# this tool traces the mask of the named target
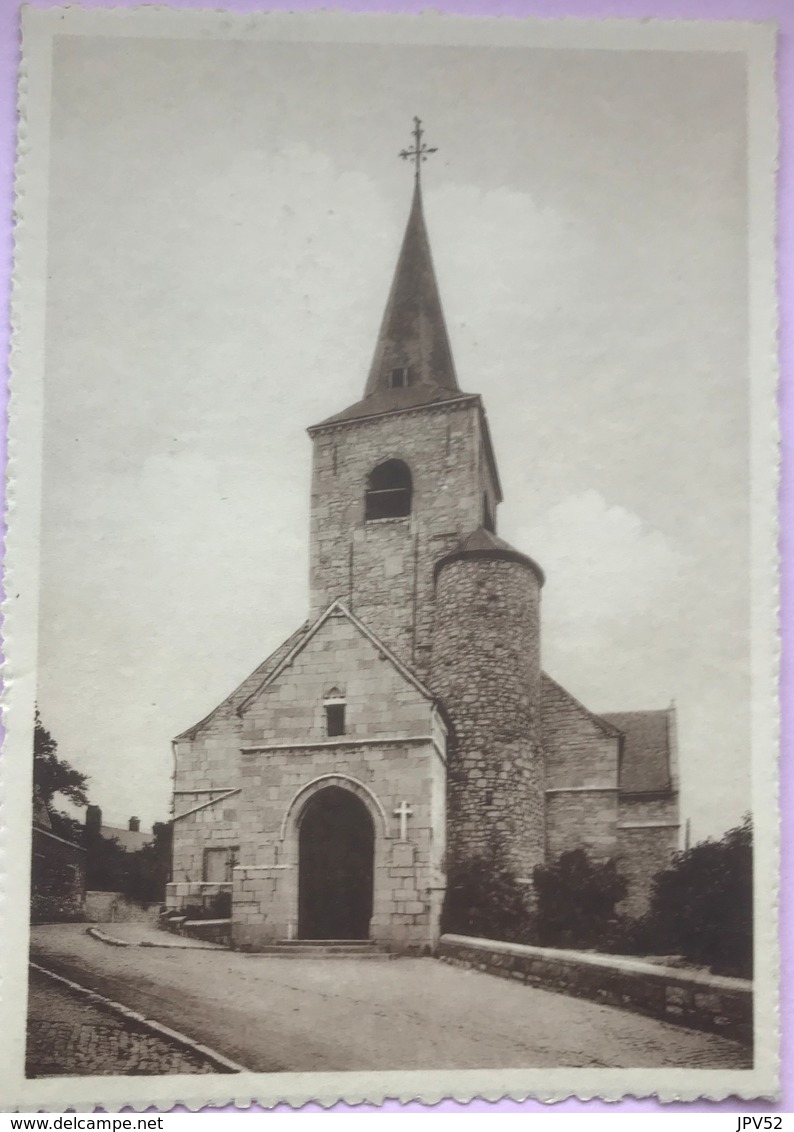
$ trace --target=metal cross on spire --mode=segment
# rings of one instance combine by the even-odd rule
[[[420,167],[422,162],[427,160],[427,155],[437,152],[437,147],[428,147],[422,140],[424,132],[420,118],[414,117],[414,128],[412,132],[414,140],[414,144],[412,148],[401,150],[399,156],[407,160],[413,160],[415,167],[415,178],[418,184],[420,180]]]

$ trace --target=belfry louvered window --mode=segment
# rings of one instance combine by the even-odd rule
[[[388,460],[375,468],[368,477],[365,501],[365,517],[367,521],[407,516],[411,513],[412,490],[412,481],[410,471],[406,464],[399,460]]]

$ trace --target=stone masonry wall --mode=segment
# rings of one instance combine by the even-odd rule
[[[206,911],[212,910],[213,906],[217,907],[218,898],[227,895],[231,898],[232,890],[232,882],[172,882],[166,885],[165,902],[166,911],[179,912],[191,907],[199,906]]]
[[[241,722],[231,705],[223,704],[212,717],[208,719],[192,738],[186,737],[175,741],[175,777],[174,786],[178,797],[209,789],[221,791],[238,787],[240,774],[239,753]],[[189,807],[179,799],[175,812],[180,812]]]
[[[670,791],[669,793],[652,795],[625,794],[620,797],[619,820],[621,825],[636,823],[669,823],[677,827],[679,822],[678,809],[678,796],[676,791]]]
[[[233,711],[221,710],[194,739],[181,739],[175,744],[176,754],[172,872],[173,881],[200,881],[203,876],[203,852],[205,848],[239,845],[236,795],[206,806],[208,802],[240,787],[240,741],[241,721]]]
[[[629,880],[629,893],[620,906],[622,913],[637,916],[647,911],[653,876],[668,867],[679,845],[678,793],[672,792],[665,796],[658,797],[627,796],[620,799],[618,827],[617,831],[618,843],[617,859],[620,871]]]
[[[371,739],[382,737],[430,735],[430,702],[359,629],[352,620],[341,613],[330,615],[289,664],[245,707],[239,745],[243,747],[255,743],[319,742],[326,740],[325,697],[334,690],[345,700],[345,735],[352,739]]]
[[[265,677],[302,637],[306,627],[302,627],[260,664],[235,691],[204,719],[174,741],[175,762],[173,810],[174,816],[173,881],[199,880],[203,872],[203,847],[237,845],[239,841],[235,800],[212,802],[222,808],[203,818],[179,817],[240,787],[240,736],[243,724],[236,710],[239,704],[259,687]]]
[[[271,940],[289,937],[296,931],[298,899],[298,826],[302,807],[312,794],[300,792],[335,785],[350,789],[365,801],[373,821],[375,836],[373,907],[370,936],[400,948],[433,946],[437,938],[439,893],[443,893],[444,830],[438,826],[438,809],[443,806],[445,770],[437,749],[428,741],[419,739],[395,744],[321,744],[246,754],[243,771],[244,787],[241,811],[244,856],[235,872],[234,907],[235,941],[238,946],[256,947]],[[393,811],[405,800],[411,808],[406,841],[399,841],[400,827]]]
[[[237,946],[255,948],[296,931],[298,898],[298,827],[303,807],[314,792],[334,784],[357,794],[369,810],[375,829],[374,893],[371,936],[403,949],[434,945],[438,932],[438,912],[444,888],[443,859],[445,844],[445,737],[433,704],[345,614],[331,614],[289,664],[245,706],[242,736],[242,792],[240,798],[240,859],[234,880],[234,939]],[[345,701],[345,735],[328,738],[325,724],[324,697],[332,691]],[[405,842],[400,840],[400,823],[394,812],[403,801],[411,807]]]
[[[618,831],[618,851],[617,858],[619,870],[629,882],[629,893],[619,906],[620,912],[634,916],[642,915],[648,909],[652,878],[658,872],[668,867],[676,848],[677,830],[663,829],[624,829]]]
[[[614,857],[617,850],[619,736],[615,729],[596,718],[562,687],[544,674],[542,678],[542,722],[545,763],[547,858],[553,859],[569,849],[583,848],[591,855],[602,858]]]
[[[562,853],[577,848],[583,849],[592,857],[603,860],[615,857],[618,851],[617,834],[617,791],[594,791],[578,790],[570,793],[546,794],[546,842],[547,860],[552,861]]]
[[[438,755],[431,752],[426,741],[417,740],[385,745],[354,745],[339,743],[252,752],[246,755],[243,770],[244,787],[241,806],[241,866],[267,866],[285,863],[284,856],[287,849],[281,840],[284,822],[301,789],[323,776],[346,778],[362,784],[380,804],[382,814],[366,794],[364,798],[377,829],[390,838],[398,837],[399,823],[392,813],[402,800],[408,801],[413,812],[408,824],[408,839],[417,845],[417,863],[428,869],[439,864],[437,840],[432,821],[433,794],[444,769]]]
[[[542,724],[543,742],[546,759],[546,789],[590,787],[617,789],[618,783],[619,734],[616,729],[601,721],[580,704],[574,697],[544,673],[541,680],[542,696]]]
[[[493,497],[496,491],[484,455],[479,402],[471,401],[456,405],[436,406],[323,428],[314,433],[310,545],[311,617],[315,618],[336,598],[340,598],[424,680],[429,669],[434,597],[432,566],[462,536],[482,524],[484,492]],[[410,517],[365,522],[365,494],[368,474],[387,459],[400,459],[410,467],[413,483],[412,509]]]
[[[515,876],[529,879],[533,867],[544,859],[544,812],[542,755],[540,747],[539,690],[539,583],[534,573],[520,562],[495,558],[465,558],[444,563],[438,575],[431,683],[448,711],[453,727],[448,750],[448,834],[450,859],[456,862],[489,853],[494,838]]]
[[[204,878],[204,854],[207,849],[238,848],[240,843],[239,804],[240,791],[207,804],[207,795],[195,795],[180,799],[187,815],[173,824],[173,857],[172,882],[201,882]],[[236,753],[239,759],[239,747]]]

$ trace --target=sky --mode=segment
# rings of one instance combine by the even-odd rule
[[[747,333],[745,86],[738,54],[60,38],[54,52],[48,255],[39,679],[39,710],[63,757],[90,776],[90,795],[113,825],[136,813],[146,829],[170,813],[171,738],[206,714],[306,617],[310,442],[304,429],[361,397],[410,203],[411,169],[397,158],[419,113],[437,153],[424,168],[425,210],[460,386],[484,397],[506,498],[498,513],[498,533],[544,566],[543,653],[545,669],[595,712],[677,706],[683,812],[698,839],[737,824],[749,800]]]

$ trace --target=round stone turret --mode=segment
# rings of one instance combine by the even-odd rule
[[[468,536],[435,564],[436,592],[431,685],[447,710],[451,727],[448,748],[448,856],[457,863],[484,856],[519,879],[530,881],[533,867],[544,860],[544,818],[543,765],[540,738],[540,593],[544,578],[540,566],[482,527]]]

